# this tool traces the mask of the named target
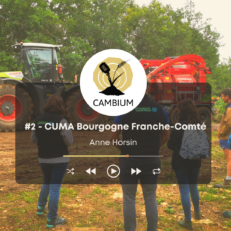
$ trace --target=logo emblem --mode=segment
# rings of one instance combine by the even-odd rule
[[[143,98],[144,97],[147,85],[147,81],[145,72],[139,61],[134,56],[127,52],[115,49],[110,49],[98,53],[88,60],[82,71],[80,79],[80,87],[83,97],[88,105],[94,110],[101,114],[112,116],[116,116],[125,114],[136,108]]]
[[[127,61],[125,61],[119,58],[115,58],[109,57],[97,66],[93,74],[93,79],[95,83],[99,90],[103,90],[100,93],[107,95],[115,95],[119,96],[125,94],[124,91],[132,85],[132,83],[133,73],[131,68]]]

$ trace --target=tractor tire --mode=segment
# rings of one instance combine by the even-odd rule
[[[170,121],[170,124],[173,125],[174,125],[178,122],[179,118],[179,112],[177,107],[175,107],[171,112],[169,117]]]
[[[69,122],[73,124],[75,128],[77,123],[88,124],[104,124],[108,120],[108,116],[102,115],[98,113],[88,106],[88,105],[83,98],[83,97],[80,91],[79,90],[76,92],[74,92],[70,94],[67,98],[65,102],[66,115]]]
[[[211,126],[211,123],[213,115],[212,111],[207,107],[205,107],[201,106],[203,107],[198,107],[197,109],[198,115],[202,123],[205,123],[206,126]]]
[[[0,85],[0,132],[14,132],[17,130],[23,130],[25,126],[25,123],[30,121],[33,113],[33,107],[32,100],[28,93],[22,88],[21,87],[10,84],[4,84],[4,88],[3,90],[3,85]],[[4,92],[4,96],[3,98],[3,94]]]

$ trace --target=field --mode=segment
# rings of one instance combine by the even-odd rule
[[[54,230],[62,230],[115,231],[123,230],[122,197],[121,185],[116,184],[64,184],[62,187],[58,213],[60,217],[65,217],[68,223],[63,226],[57,226]],[[46,216],[39,218],[35,215],[36,211],[39,192],[41,184],[17,184],[15,180],[15,133],[1,133],[0,140],[0,155],[1,159],[0,172],[0,207],[1,217],[0,230],[45,230]],[[199,186],[201,201],[200,205],[203,216],[201,220],[193,220],[194,230],[231,230],[231,219],[224,218],[222,214],[222,210],[231,210],[231,195],[229,189],[214,189],[212,185],[223,180],[225,176],[225,160],[217,138],[217,132],[218,124],[212,124],[212,181],[208,184],[202,184]],[[162,184],[158,186],[157,193],[158,211],[159,215],[158,230],[169,231],[184,230],[177,225],[177,221],[183,217],[183,213],[177,184]],[[142,190],[140,186],[138,187],[136,204],[137,208],[137,230],[142,231],[146,230],[146,222],[144,202],[142,195]],[[90,133],[84,132],[74,132],[74,138],[79,141],[75,143],[69,148],[71,152],[76,149],[88,152],[83,142]],[[32,153],[31,161],[38,158],[32,155],[37,151],[37,146],[29,142],[27,146],[23,146],[20,150],[24,150]],[[161,154],[170,159],[171,153],[165,146],[161,150]],[[171,169],[167,161],[166,166],[166,176],[169,176]],[[89,166],[87,163],[81,167],[86,170]],[[117,152],[112,146],[110,149],[112,153]],[[24,133],[23,131],[20,136],[23,137]],[[106,163],[99,166],[106,166]],[[104,151],[100,150],[101,154]]]

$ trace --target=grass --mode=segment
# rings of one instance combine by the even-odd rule
[[[157,204],[159,204],[165,201],[165,199],[163,198],[158,198],[157,200]]]
[[[118,212],[122,211],[122,206],[121,205],[117,205],[116,207],[116,211],[120,211]]]
[[[206,191],[207,187],[203,185],[204,186],[198,186],[198,191]]]
[[[102,192],[101,188],[98,186],[95,188],[94,189],[92,192],[92,194],[101,194]]]
[[[206,193],[202,196],[201,195],[201,200],[204,200],[208,202],[215,201],[219,201],[220,199],[220,197],[217,197],[212,194]]]
[[[173,214],[175,213],[175,211],[173,207],[168,207],[164,210],[166,213]]]
[[[213,194],[217,194],[217,189],[212,188],[208,188],[207,191],[209,193],[215,195]]]
[[[64,184],[61,188],[60,193],[64,195],[65,196],[71,196],[73,199],[77,194],[78,196],[78,191],[77,193],[74,189],[70,188],[69,188],[65,185]]]
[[[62,185],[58,214],[63,217],[70,218],[66,220],[70,227],[102,227],[104,231],[123,231],[123,207],[122,198],[113,196],[122,192],[120,185],[107,185],[107,187],[102,187],[102,185],[73,185]],[[29,185],[23,185],[13,190],[6,190],[0,191],[0,204],[1,218],[0,230],[21,230],[25,231],[38,230],[45,230],[46,217],[39,218],[35,215],[36,211],[37,203],[41,185],[35,185],[33,190],[29,189]],[[226,210],[230,210],[231,196],[230,189],[216,189],[212,187],[214,182],[220,182],[224,179],[225,173],[225,161],[223,152],[217,143],[217,132],[212,132],[212,142],[216,142],[212,149],[213,171],[213,181],[209,184],[204,185],[202,184],[198,186],[201,202],[200,206],[202,210],[202,215],[205,214],[205,219],[211,220],[214,224],[208,225],[203,223],[194,223],[193,225],[195,230],[231,230],[231,220],[227,219],[222,216],[222,211]],[[158,226],[160,230],[166,231],[185,230],[178,226],[179,214],[182,214],[182,208],[179,191],[178,187],[169,184],[158,185],[157,194],[157,198],[158,210],[159,215]],[[139,185],[137,192],[136,200],[137,218],[137,230],[143,231],[148,229],[145,215],[145,207],[143,197],[142,189]],[[166,170],[170,167],[169,162],[163,161],[162,165]],[[85,180],[90,177],[82,175],[75,176]],[[85,149],[84,145],[78,145],[78,149]],[[8,168],[4,167],[4,171],[8,173]]]

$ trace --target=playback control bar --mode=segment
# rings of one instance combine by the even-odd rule
[[[113,164],[109,166],[108,165],[107,171],[107,175],[111,178],[115,178],[119,176],[120,174],[120,170],[119,166],[118,166],[114,164]],[[139,175],[142,171],[140,169],[136,168],[131,168],[131,175]],[[96,175],[96,168],[90,169],[92,168],[88,168],[86,171],[89,175],[93,175],[92,174]],[[157,169],[153,169],[152,171],[153,175],[156,175],[161,173],[161,169],[159,168]],[[67,174],[72,174],[73,176],[74,172],[74,168],[70,169],[67,169]]]
[[[97,158],[101,157],[100,158],[104,157],[106,158],[110,157],[114,158],[117,157],[122,158],[120,157],[125,158],[138,158],[136,157],[141,158],[141,157],[143,158],[158,157],[165,157],[162,155],[132,155],[126,154],[128,155],[63,155],[63,157],[77,157],[81,158],[85,157],[90,158],[94,157]]]

